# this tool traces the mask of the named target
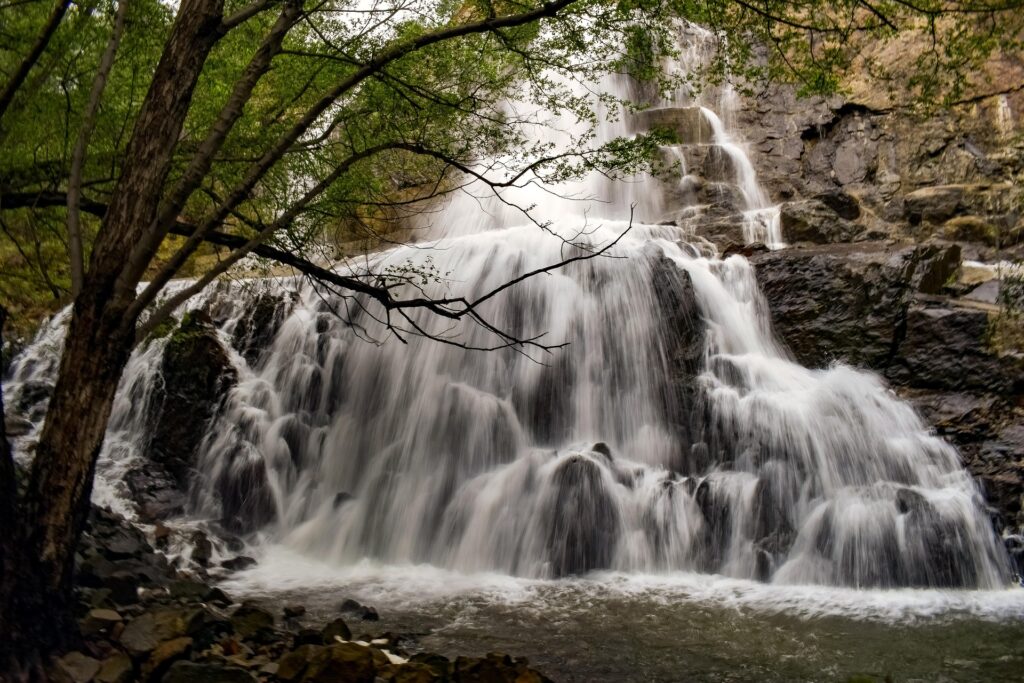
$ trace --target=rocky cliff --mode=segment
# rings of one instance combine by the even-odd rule
[[[775,329],[801,363],[818,368],[840,361],[885,375],[896,391],[913,402],[935,429],[957,446],[991,506],[994,521],[1021,565],[1024,522],[1024,367],[1019,296],[1024,239],[1024,66],[1017,60],[997,64],[997,88],[974,93],[952,108],[926,115],[887,100],[855,93],[847,97],[800,99],[787,87],[774,87],[747,98],[736,114],[760,180],[780,209],[785,249],[755,253],[752,258],[772,313]],[[686,225],[724,250],[734,249],[739,219],[732,204],[704,193],[705,213],[724,218]],[[712,186],[703,164],[690,165],[693,187]]]

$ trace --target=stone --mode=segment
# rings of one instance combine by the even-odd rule
[[[296,634],[293,641],[294,648],[303,645],[321,645],[328,641],[320,630],[307,628],[299,630]],[[329,642],[334,642],[333,636]],[[349,638],[342,638],[346,640],[350,639],[350,635]]]
[[[347,641],[352,639],[352,634],[348,626],[344,620],[340,618],[336,618],[323,627],[320,633],[322,642],[329,643],[334,643],[337,636]]]
[[[998,246],[1000,239],[999,230],[986,219],[976,216],[958,216],[946,221],[942,228],[942,235],[945,239],[970,242],[976,242],[991,246]]]
[[[273,629],[275,621],[272,613],[251,603],[243,603],[230,617],[235,632],[243,639],[255,638],[265,632]]]
[[[237,556],[237,557],[222,561],[220,566],[231,571],[241,571],[257,564],[256,560],[253,558],[245,556]]]
[[[440,674],[434,669],[426,665],[417,663],[407,663],[391,667],[391,679],[392,683],[432,683],[443,680]]]
[[[782,205],[780,219],[783,238],[786,242],[807,242],[823,244],[851,241],[861,230],[860,226],[842,217],[830,206],[818,199],[788,202]]]
[[[458,657],[454,663],[454,672],[453,679],[462,683],[550,683],[550,680],[538,672],[529,668],[527,659],[521,658],[513,659],[507,655],[490,653],[483,658]]]
[[[194,457],[205,434],[207,425],[216,413],[227,394],[237,381],[237,375],[208,315],[200,311],[190,311],[184,315],[180,324],[167,340],[161,365],[162,383],[158,383],[153,397],[150,420],[152,427],[149,454],[150,462],[129,476],[128,486],[146,518],[157,521],[181,510],[194,464]]]
[[[144,679],[159,680],[175,661],[186,658],[192,652],[193,640],[188,637],[180,637],[159,644],[152,652],[142,667],[142,675]]]
[[[376,675],[376,667],[372,649],[351,643],[340,643],[320,649],[309,659],[305,673],[302,678],[303,683],[335,683],[340,680],[349,683],[374,683]]]
[[[22,436],[31,433],[35,426],[31,421],[23,417],[14,415],[5,416],[4,423],[5,433],[8,438],[12,438]]]
[[[221,589],[218,587],[211,587],[204,597],[204,601],[211,603],[220,607],[226,607],[234,603],[231,598]]]
[[[991,305],[997,305],[1001,289],[1001,282],[997,279],[991,279],[973,288],[965,294],[962,298],[969,301],[974,301]]]
[[[207,567],[213,553],[213,545],[205,533],[202,531],[196,530],[191,537],[192,551],[191,556],[191,560],[202,567]]]
[[[913,225],[922,222],[943,223],[953,217],[959,209],[965,192],[964,186],[959,185],[927,187],[911,192],[904,199],[905,216]]]
[[[302,605],[286,605],[283,609],[283,616],[287,619],[294,619],[303,616],[306,612],[306,608]]]
[[[276,677],[280,680],[289,683],[300,680],[308,667],[310,660],[319,655],[325,648],[319,645],[308,644],[299,646],[294,650],[282,656],[277,662],[278,666]]]
[[[131,658],[124,654],[119,652],[112,655],[103,661],[98,672],[93,679],[95,683],[130,683],[134,677],[134,670]]]
[[[219,683],[253,683],[256,679],[248,672],[243,669],[235,667],[226,667],[211,663],[195,663],[181,660],[174,663],[162,678],[162,683],[211,683],[215,681]]]
[[[79,621],[80,631],[83,637],[88,638],[100,636],[109,636],[113,627],[123,621],[121,616],[116,610],[99,608],[90,610],[84,618]]]
[[[99,661],[80,652],[75,651],[67,654],[57,660],[57,668],[74,683],[88,683],[93,680],[95,676],[100,669],[101,665]]]
[[[908,386],[944,390],[976,390],[994,392],[1020,393],[1024,388],[1024,357],[1001,354],[989,347],[988,338],[990,319],[987,311],[966,307],[946,305],[917,304],[911,306],[906,316],[905,336],[885,373],[891,380]]]
[[[827,191],[816,194],[813,199],[821,203],[830,209],[842,219],[853,221],[861,217],[862,211],[859,200],[848,193],[838,189],[832,189]]]
[[[194,639],[196,647],[206,647],[223,634],[232,631],[232,623],[202,607],[189,606],[177,608],[162,608],[145,612],[128,623],[120,638],[121,644],[128,653],[137,658],[145,657],[163,642],[186,636]]]
[[[612,550],[617,539],[619,523],[618,514],[609,493],[605,488],[599,467],[594,461],[581,455],[569,455],[555,470],[552,480],[557,492],[541,515],[547,528],[547,548],[550,571],[556,577],[579,574],[610,566]]]
[[[910,281],[911,285],[919,292],[927,294],[940,294],[955,279],[959,272],[961,263],[961,249],[959,245],[945,243],[934,242],[919,246],[913,255],[916,260]]]

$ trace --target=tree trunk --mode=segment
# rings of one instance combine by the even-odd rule
[[[86,520],[97,458],[100,452],[117,385],[133,347],[136,321],[125,315],[135,297],[135,289],[152,254],[144,254],[138,263],[124,258],[153,220],[198,77],[210,51],[222,34],[223,0],[183,0],[139,115],[126,155],[126,162],[95,244],[81,293],[76,298],[56,385],[33,463],[29,485],[21,508],[21,518],[16,525],[23,551],[0,579],[0,594],[13,597],[4,607],[14,656],[25,664],[67,647],[77,637],[73,615],[73,575],[75,551]]]

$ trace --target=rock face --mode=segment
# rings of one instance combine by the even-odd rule
[[[800,99],[788,86],[771,86],[744,101],[737,120],[759,178],[773,201],[781,204],[781,228],[789,248],[751,256],[770,309],[775,329],[799,363],[818,368],[837,361],[878,372],[915,405],[936,431],[957,446],[991,507],[994,521],[1024,574],[1024,438],[1024,333],[1020,318],[1009,314],[999,272],[967,261],[1002,262],[1024,259],[1024,143],[1019,122],[1024,119],[1024,91],[1010,86],[1024,77],[1020,64],[1005,60],[988,65],[996,83],[1007,83],[1007,92],[972,93],[962,104],[925,116],[908,114],[909,109],[855,80],[849,84],[850,97]],[[710,225],[696,232],[723,246],[717,227]]]
[[[237,380],[237,375],[208,315],[198,310],[185,315],[180,325],[171,334],[166,344],[161,369],[162,382],[158,386],[151,418],[152,429],[146,466],[130,472],[127,481],[143,517],[152,520],[158,520],[182,512],[196,454],[206,433],[208,424]]]
[[[880,372],[915,405],[936,430],[960,449],[966,467],[974,474],[993,511],[997,528],[1009,536],[1024,531],[1021,502],[1024,491],[1024,396],[1024,354],[998,343],[995,332],[1001,314],[997,307],[977,303],[958,296],[963,286],[957,276],[960,252],[956,245],[867,242],[788,249],[758,254],[751,258],[771,311],[774,328],[798,361],[811,367],[825,367],[836,361]]]

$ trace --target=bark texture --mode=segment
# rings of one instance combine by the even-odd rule
[[[21,545],[26,553],[3,576],[4,594],[16,596],[3,617],[11,624],[16,657],[24,662],[68,645],[74,636],[72,609],[72,580],[75,550],[88,510],[96,461],[99,455],[116,388],[133,346],[136,320],[125,315],[135,297],[135,289],[152,254],[140,254],[138,259],[126,261],[125,256],[138,243],[141,230],[152,222],[170,166],[172,152],[182,130],[194,88],[208,54],[221,35],[222,0],[185,0],[181,5],[172,32],[156,70],[130,141],[124,169],[98,236],[81,293],[75,299],[65,350],[22,507],[24,513],[15,528],[25,530]]]

